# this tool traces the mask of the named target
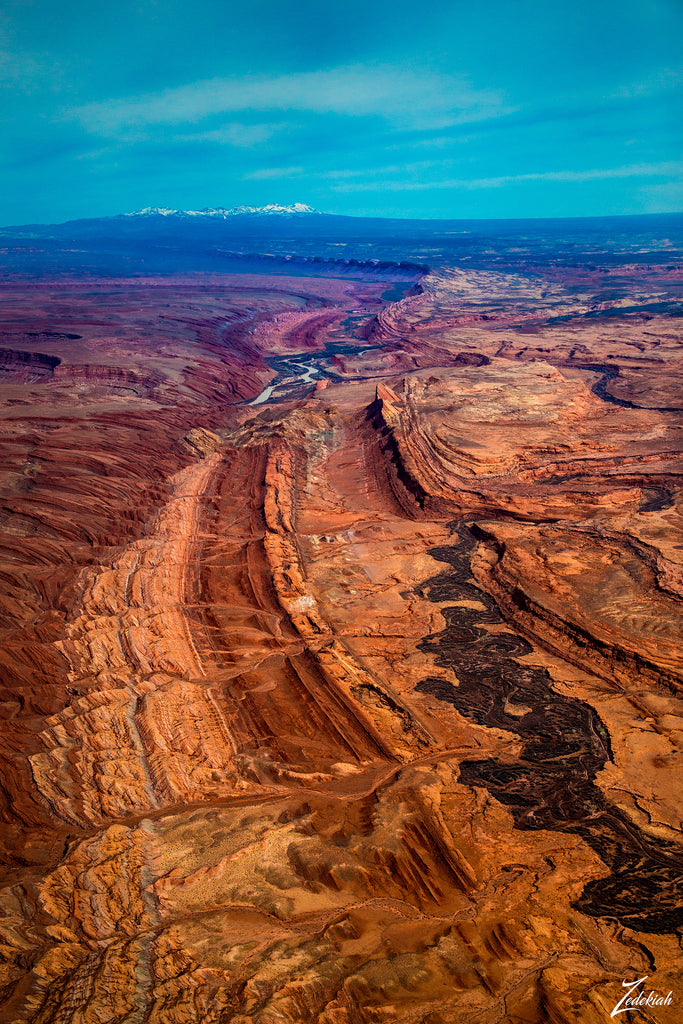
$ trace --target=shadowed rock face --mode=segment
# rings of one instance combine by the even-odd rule
[[[233,276],[4,282],[0,291],[0,434],[1,782],[0,998],[3,1020],[39,1024],[126,1021],[132,1024],[431,1024],[605,1021],[631,978],[678,1000],[651,1019],[678,1020],[682,893],[681,754],[680,334],[674,312],[681,280],[670,268],[628,266],[608,271],[573,267],[517,272],[441,269],[412,288],[404,266],[391,289],[377,279]]]

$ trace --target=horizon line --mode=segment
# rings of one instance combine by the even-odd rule
[[[450,223],[503,223],[567,221],[645,219],[683,216],[683,209],[672,211],[651,211],[638,213],[571,215],[512,217],[403,217],[361,214],[340,214],[309,208],[311,212],[289,214],[270,213],[269,217],[277,218],[282,216],[307,217],[315,216],[332,217],[341,219],[394,221],[402,223],[418,222],[427,224]],[[75,217],[62,221],[37,221],[0,225],[0,232],[12,229],[26,229],[34,227],[58,227],[90,220],[111,220],[138,215],[148,209],[152,211],[171,208],[159,207],[143,207],[142,210],[100,215]],[[173,214],[189,213],[199,218],[205,210],[223,210],[227,212],[249,206],[241,203],[239,207],[206,207],[202,210],[174,209]],[[235,217],[249,217],[258,215],[257,211],[282,204],[267,204],[261,207],[252,207],[252,212],[231,215]],[[148,216],[164,217],[164,214],[152,212]],[[291,203],[286,206],[304,205],[308,204]]]

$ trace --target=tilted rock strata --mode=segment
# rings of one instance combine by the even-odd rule
[[[560,282],[501,275],[447,273],[371,321],[370,286],[301,279],[202,284],[109,283],[96,299],[67,295],[56,310],[39,289],[31,301],[45,304],[44,326],[30,338],[16,297],[13,352],[54,350],[61,362],[38,379],[9,358],[0,439],[6,457],[3,486],[3,817],[7,868],[1,900],[3,1015],[7,1021],[68,1024],[95,1019],[204,1024],[455,1024],[460,1021],[603,1022],[623,993],[622,979],[647,976],[659,991],[675,990],[681,963],[675,931],[679,902],[680,655],[673,640],[680,590],[678,422],[657,376],[676,350],[672,321],[648,341],[645,323],[625,320],[619,333],[580,320],[602,300],[578,299]],[[249,402],[292,353],[314,361],[328,386],[289,383],[290,402],[251,408]],[[343,324],[364,291],[369,306],[354,338]],[[620,373],[602,371],[612,347]],[[68,301],[85,304],[69,327]]]

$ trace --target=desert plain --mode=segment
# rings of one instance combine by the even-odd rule
[[[681,598],[683,594],[681,267],[623,262],[600,267],[364,269],[341,275],[231,273],[6,277],[0,280],[0,465],[1,751],[0,1019],[35,1024],[599,1024],[609,1019],[626,979],[641,979],[672,1001],[621,1018],[673,1023],[683,1015],[681,928],[683,924]]]

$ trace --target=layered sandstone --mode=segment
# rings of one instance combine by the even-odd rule
[[[631,312],[631,305],[672,286],[670,273],[618,271],[622,298],[607,297],[604,277],[445,271],[422,280],[421,292],[377,310],[381,287],[372,283],[275,277],[90,282],[25,288],[3,284],[1,533],[3,832],[1,996],[6,1021],[75,1024],[98,1020],[153,1024],[431,1024],[605,1021],[623,992],[622,979],[648,976],[655,989],[676,992],[683,883],[681,836],[680,484],[679,337],[672,317]],[[676,1020],[676,1005],[655,1019]]]

